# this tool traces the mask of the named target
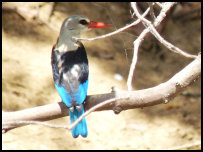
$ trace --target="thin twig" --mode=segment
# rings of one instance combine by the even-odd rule
[[[132,61],[129,72],[127,82],[127,86],[129,91],[133,90],[132,89],[132,81],[135,68],[137,62],[137,58],[139,47],[144,39],[145,35],[151,31],[148,28],[144,30],[134,42],[134,53]],[[158,26],[165,17],[166,16],[166,12],[176,3],[163,3],[162,5],[163,7],[156,19],[155,18],[154,25],[155,27]],[[131,4],[132,6],[134,2],[131,2]]]
[[[31,121],[27,120],[29,121],[25,120],[16,120],[18,121],[13,121],[3,122],[3,124],[8,125],[12,125],[10,124],[15,125],[13,124],[18,125],[23,125],[28,124],[26,125],[33,124],[42,125],[47,127],[54,128],[58,128],[69,129],[70,131],[70,127],[66,125],[58,125],[44,122],[40,121]]]
[[[112,98],[114,99],[110,99],[103,102],[95,106],[88,110],[82,115],[72,124],[69,126],[69,129],[73,129],[81,120],[92,112],[99,108],[100,108],[105,105],[109,104],[116,101],[116,98]]]
[[[161,3],[159,2],[155,2],[155,4],[157,4],[161,9],[163,7]]]
[[[30,124],[34,124],[41,125],[52,128],[61,128],[71,130],[85,117],[89,115],[89,114],[97,109],[103,107],[101,106],[107,105],[111,103],[116,101],[116,99],[114,98],[107,100],[93,107],[88,110],[82,115],[72,124],[68,126],[64,125],[60,125],[52,124],[40,121],[22,121],[24,120],[10,121],[4,122],[2,123],[6,126],[7,125],[15,125],[13,124],[17,125]]]
[[[141,16],[139,12],[138,11],[136,4],[137,3],[132,3],[132,6],[135,13],[138,18],[146,25],[147,25],[147,29],[148,27],[150,31],[160,42],[161,43],[165,46],[170,50],[173,52],[177,53],[185,57],[189,58],[193,58],[193,59],[197,57],[198,56],[192,55],[183,51],[177,47],[165,40],[154,27],[150,21]]]
[[[73,37],[73,39],[77,40],[90,41],[99,39],[109,37],[117,34],[129,28],[138,24],[139,22],[140,24],[140,19],[137,19],[137,20],[130,24],[125,26],[126,27],[123,27],[113,32],[107,34],[92,38],[83,38]],[[145,17],[148,13],[150,9],[148,8],[143,14],[142,16]]]

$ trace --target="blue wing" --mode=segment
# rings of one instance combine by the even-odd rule
[[[72,102],[72,96],[71,98],[70,94],[68,94],[63,86],[58,86],[56,83],[55,86],[62,100],[66,105],[67,107],[71,107],[73,103]]]
[[[75,103],[79,105],[82,104],[85,99],[87,95],[87,93],[89,78],[87,81],[82,84],[79,85],[79,87],[78,92],[74,93],[74,100],[77,102]]]
[[[73,105],[73,101],[75,101],[77,105],[79,105],[83,103],[87,95],[87,93],[89,78],[87,81],[82,84],[79,85],[79,87],[78,92],[73,93],[73,94],[72,96],[69,92],[68,94],[66,90],[63,86],[58,86],[60,85],[55,84],[55,86],[62,100],[66,105],[67,107],[71,107]]]

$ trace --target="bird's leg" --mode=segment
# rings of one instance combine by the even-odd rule
[[[82,103],[81,105],[77,105],[76,108],[79,112],[80,111],[82,110]]]
[[[70,109],[69,110],[73,113],[74,109],[74,107],[72,106],[68,108]]]

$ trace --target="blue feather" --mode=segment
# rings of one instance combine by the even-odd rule
[[[83,103],[87,95],[87,91],[89,79],[87,81],[82,84],[79,85],[79,88],[77,93],[74,93],[74,98],[76,102],[76,104],[78,104],[79,105]]]
[[[72,99],[72,96],[68,94],[63,86],[58,86],[56,83],[55,85],[58,92],[62,100],[66,105],[68,107],[72,106],[73,105],[73,101],[75,101],[77,105],[81,105],[84,101],[87,95],[87,92],[88,84],[89,78],[87,81],[82,84],[79,85],[79,87],[78,92],[72,94],[74,99]],[[87,127],[86,121],[84,117],[82,120],[82,121],[77,124],[72,130],[72,134],[74,138],[77,138],[80,134],[84,137],[87,137],[88,132]],[[72,113],[69,109],[69,112],[71,124],[77,120],[85,111],[84,112],[84,107],[82,104],[82,108],[81,111],[77,110],[77,109],[74,105],[74,109]]]
[[[68,107],[70,107],[72,104],[72,98],[66,91],[64,87],[60,86],[59,87],[56,83],[55,86],[62,100],[66,105]]]
[[[86,119],[84,118],[83,117],[82,121],[79,122],[72,130],[72,134],[74,138],[77,138],[79,134],[83,136],[83,137],[87,137],[88,133],[87,125],[86,123]],[[82,107],[81,111],[79,111],[75,108],[77,107],[74,107],[74,111],[72,113],[69,109],[70,121],[71,119],[71,124],[77,120],[84,112],[84,107]]]

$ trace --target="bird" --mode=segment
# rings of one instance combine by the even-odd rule
[[[56,43],[52,48],[51,61],[53,77],[56,89],[63,102],[68,108],[70,119],[71,124],[77,120],[85,111],[84,106],[85,99],[86,99],[89,80],[89,70],[87,54],[84,46],[80,41],[75,39],[75,37],[80,38],[81,34],[90,29],[104,28],[109,26],[112,24],[108,24],[101,22],[90,21],[88,18],[82,15],[74,15],[65,19],[61,27],[60,31],[59,36]],[[75,139],[80,135],[83,137],[87,137],[88,133],[87,125],[84,117],[72,130],[72,135]]]

